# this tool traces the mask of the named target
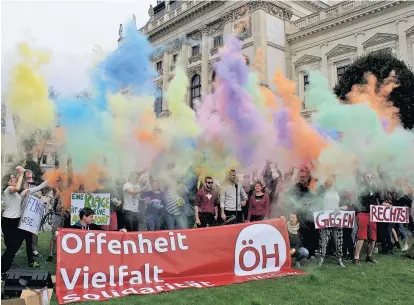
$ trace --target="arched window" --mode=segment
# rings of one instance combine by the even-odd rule
[[[246,65],[249,66],[250,65],[250,61],[248,57],[246,56],[244,56]]]
[[[191,81],[191,96],[190,105],[193,110],[194,108],[194,102],[197,98],[199,100],[201,97],[201,78],[199,74],[195,74],[197,75],[194,75]]]
[[[154,111],[157,116],[162,112],[162,108],[163,92],[162,88],[158,87],[156,91],[155,101],[154,106]]]

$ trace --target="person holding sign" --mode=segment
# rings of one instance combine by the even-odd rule
[[[368,239],[368,251],[367,256],[365,262],[378,263],[372,256],[375,244],[377,237],[377,228],[376,223],[370,221],[370,205],[379,205],[381,196],[374,188],[374,176],[371,172],[362,177],[362,183],[364,188],[362,194],[360,194],[359,199],[360,207],[359,212],[357,215],[357,223],[358,227],[356,247],[353,264],[360,264],[360,254],[364,241]]]
[[[11,267],[13,260],[23,241],[23,232],[18,229],[21,213],[21,198],[18,192],[20,190],[23,180],[24,168],[20,166],[16,167],[18,175],[11,174],[7,183],[3,189],[3,198],[4,202],[3,206],[4,210],[2,216],[1,226],[4,237],[4,241],[6,249],[1,258],[1,269],[2,273],[7,272]]]
[[[330,239],[333,239],[336,250],[336,254],[338,261],[338,265],[341,267],[346,267],[343,263],[343,231],[341,227],[328,227],[320,230],[320,240],[321,256],[319,266],[323,265],[326,254],[327,249]],[[323,200],[323,211],[332,210],[336,211],[339,209],[340,197],[334,186],[334,178],[330,176],[324,184],[324,188],[320,190],[320,194]]]

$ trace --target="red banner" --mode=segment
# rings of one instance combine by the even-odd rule
[[[291,258],[289,254],[289,240],[285,220],[274,219],[255,223],[186,230],[129,233],[64,229],[58,230],[57,247],[57,270],[56,293],[60,304],[93,300],[97,301],[134,294],[153,294],[187,288],[204,288],[284,276],[306,274],[304,272],[291,269]]]
[[[372,205],[370,207],[370,222],[377,222],[398,223],[409,223],[409,207],[392,206]]]

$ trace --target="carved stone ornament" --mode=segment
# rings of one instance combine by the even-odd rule
[[[272,2],[268,1],[262,1],[258,0],[260,1],[250,1],[248,2],[249,12],[250,14],[259,9],[261,9],[274,16],[281,18],[281,19],[290,20],[292,16],[292,11],[289,10],[281,7]]]
[[[157,54],[150,57],[150,60],[154,62],[157,62],[163,59],[163,53],[159,53],[161,54]]]
[[[154,16],[154,10],[152,5],[150,5],[148,13],[150,18]]]
[[[243,20],[239,22],[234,24],[234,27],[235,29],[239,27],[241,28],[241,32],[236,36],[241,40],[244,40],[252,36],[252,19],[250,16],[247,23],[247,25],[245,20]]]
[[[220,48],[215,47],[217,48],[211,48],[210,51],[210,55],[212,56],[218,53],[218,49]]]
[[[201,29],[202,35],[208,35],[209,33],[209,27],[205,26],[204,25]]]
[[[189,35],[188,38],[191,40],[201,40],[202,33],[200,33],[202,32],[198,30],[194,32]]]
[[[200,63],[199,65],[198,65],[194,67],[189,68],[187,71],[187,73],[189,77],[190,78],[197,74],[201,74],[202,68]]]
[[[190,64],[201,60],[202,56],[202,54],[197,54],[199,55],[192,56],[189,58],[189,62]]]
[[[229,12],[228,12],[224,14],[222,18],[222,22],[225,24],[232,22],[233,22],[234,18],[233,13],[233,11]]]
[[[208,62],[208,70],[211,72],[214,68],[215,64],[220,61],[220,58],[216,58],[211,60]]]
[[[162,88],[163,86],[163,80],[159,80],[155,82],[156,86]]]
[[[209,26],[209,34],[210,36],[213,35],[218,32],[223,32],[224,30],[224,23],[221,19],[216,22],[210,25]]]
[[[247,4],[239,8],[234,11],[234,18],[237,19],[244,17],[248,13],[249,9]]]
[[[175,65],[170,65],[170,70],[172,73],[175,69]]]
[[[179,45],[175,45],[171,46],[169,50],[168,49],[168,54],[178,53],[180,52],[182,47],[181,44]]]

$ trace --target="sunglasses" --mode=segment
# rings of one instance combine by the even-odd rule
[[[213,182],[206,182],[206,184],[213,184]]]

